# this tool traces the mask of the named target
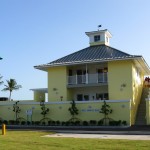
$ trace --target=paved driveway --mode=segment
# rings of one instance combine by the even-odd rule
[[[113,135],[115,134],[111,135],[113,134],[83,134],[67,133],[55,133],[57,134],[46,135],[42,137],[50,137],[48,138],[52,137],[61,138],[59,137],[70,138],[90,138],[94,139],[92,138],[101,139],[121,139],[136,140],[150,140],[150,135],[125,135],[119,134]]]

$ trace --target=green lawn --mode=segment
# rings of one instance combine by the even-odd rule
[[[50,132],[30,131],[8,131],[7,130],[6,135],[0,135],[0,149],[5,150],[102,150],[146,150],[150,149],[150,141],[146,141],[128,140],[109,140],[89,139],[85,139],[65,138],[52,138],[42,137],[40,136],[51,134]]]

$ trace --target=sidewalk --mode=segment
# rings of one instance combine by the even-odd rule
[[[55,133],[57,134],[46,135],[41,137],[45,137],[52,138],[52,137],[59,138],[85,138],[100,139],[117,139],[121,140],[119,139],[134,140],[150,140],[150,136],[148,135],[118,135],[102,134],[80,134],[64,133]]]
[[[101,139],[119,139],[136,140],[150,140],[150,131],[89,131],[77,130],[79,131],[75,130],[50,130],[56,133],[54,134],[42,136],[45,137],[55,137],[59,138],[61,137],[66,138],[64,137],[71,138],[90,138],[94,139],[92,138]]]

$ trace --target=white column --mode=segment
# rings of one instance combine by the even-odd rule
[[[86,63],[86,84],[88,84],[88,68]]]

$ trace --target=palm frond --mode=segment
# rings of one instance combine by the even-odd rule
[[[11,98],[11,94],[13,90],[19,90],[22,86],[17,84],[16,80],[14,79],[9,79],[11,80],[6,80],[7,84],[8,85],[3,85],[6,87],[1,91],[9,91],[10,93],[10,100]]]
[[[3,81],[0,81],[0,84],[0,85],[3,84]],[[2,76],[0,76],[0,80],[3,78],[2,77]]]

